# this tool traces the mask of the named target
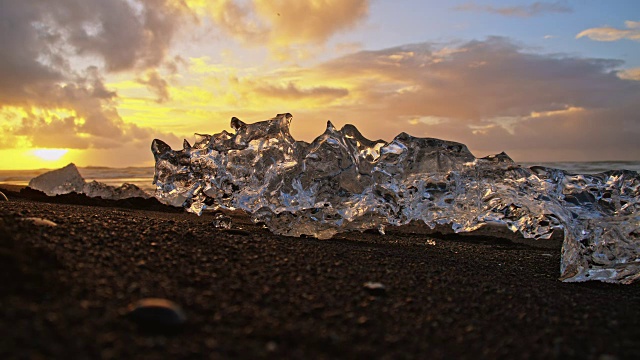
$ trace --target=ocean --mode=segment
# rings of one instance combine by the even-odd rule
[[[155,187],[152,183],[154,174],[154,167],[134,167],[120,168],[98,167],[78,167],[78,170],[87,182],[95,180],[113,186],[119,186],[125,183],[131,183],[150,193],[155,192]],[[609,170],[630,170],[640,172],[640,161],[599,161],[595,162],[542,162],[538,163],[528,162],[519,163],[526,167],[537,165],[561,169],[571,173],[591,174],[602,172]],[[0,170],[0,184],[4,184],[26,186],[31,179],[51,169],[39,169],[37,170]]]
[[[155,187],[152,183],[154,174],[154,167],[134,167],[120,168],[98,167],[78,167],[79,172],[88,183],[93,180],[114,186],[119,186],[125,183],[133,184],[146,191],[152,193],[155,191]],[[50,169],[38,169],[36,170],[0,170],[0,183],[12,185],[26,186],[31,179],[43,173],[50,171]]]

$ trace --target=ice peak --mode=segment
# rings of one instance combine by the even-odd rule
[[[310,143],[294,140],[288,132],[292,116],[286,112],[268,120],[247,124],[234,117],[230,123],[236,134],[222,133],[201,136],[194,146],[175,151],[157,139],[151,145],[156,162],[155,182],[157,189],[156,198],[199,214],[208,207],[243,209],[253,216],[254,221],[264,222],[273,233],[291,236],[311,235],[320,238],[329,238],[338,232],[369,229],[420,221],[430,226],[449,223],[456,232],[474,230],[488,223],[501,223],[529,238],[544,239],[550,237],[554,229],[563,229],[565,233],[560,276],[566,281],[597,280],[628,283],[640,277],[640,241],[638,237],[640,200],[640,175],[630,171],[613,171],[592,175],[572,175],[561,170],[539,167],[525,168],[517,165],[505,152],[478,159],[462,143],[432,138],[417,138],[403,132],[389,142],[368,140],[352,125],[345,125],[339,132],[328,120],[326,131]]]

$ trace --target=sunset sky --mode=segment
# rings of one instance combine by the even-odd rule
[[[640,0],[571,0],[561,1],[469,0],[436,1],[418,0],[213,0],[0,0],[0,169],[56,168],[67,164],[120,167],[153,165],[150,143],[156,137],[180,149],[183,137],[191,141],[194,133],[215,133],[228,129],[232,115],[251,123],[288,111],[294,115],[291,131],[294,138],[309,141],[323,132],[328,119],[338,128],[348,123],[356,125],[367,138],[390,140],[402,131],[418,137],[434,137],[465,143],[477,157],[504,151],[517,161],[640,160]]]

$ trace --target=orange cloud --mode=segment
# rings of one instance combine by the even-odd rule
[[[625,25],[627,29],[619,29],[611,27],[603,27],[586,29],[578,34],[576,38],[588,37],[589,39],[599,41],[617,41],[623,39],[627,39],[636,41],[640,41],[640,22],[632,21],[626,21]]]
[[[623,70],[618,72],[618,76],[623,79],[640,81],[640,68],[633,68],[631,69]]]
[[[256,12],[270,23],[270,42],[276,45],[284,46],[292,44],[317,43],[324,42],[335,33],[347,30],[355,26],[368,15],[369,4],[367,0],[333,0],[311,1],[283,0],[255,0]]]
[[[635,139],[640,135],[640,104],[636,101],[640,94],[640,84],[633,80],[619,76],[620,61],[530,53],[505,38],[490,38],[483,41],[473,41],[455,46],[437,46],[429,43],[408,45],[376,51],[363,51],[332,60],[313,68],[294,70],[290,75],[309,86],[334,86],[341,83],[350,92],[344,97],[349,102],[325,102],[324,117],[335,120],[336,126],[342,121],[356,124],[367,137],[388,139],[403,130],[417,136],[438,137],[463,142],[483,155],[504,150],[521,159],[562,158],[568,159],[604,157],[632,159],[640,157],[640,146]],[[295,115],[311,116],[308,111],[288,108]]]
[[[225,33],[246,44],[263,45],[268,45],[276,51],[293,46],[324,43],[335,34],[353,28],[368,15],[369,0],[329,0],[313,1],[279,0],[272,1],[264,0],[255,0],[251,2],[228,0],[207,1],[197,0],[184,0],[188,7],[201,18],[209,17]]]

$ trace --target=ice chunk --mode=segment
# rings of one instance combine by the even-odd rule
[[[215,228],[224,229],[231,229],[232,223],[232,219],[228,216],[225,215],[221,213],[219,213],[214,216],[214,221],[213,219],[212,224]]]
[[[85,181],[74,164],[71,163],[62,168],[44,173],[30,180],[29,185],[30,188],[41,191],[50,196],[70,193],[72,192],[81,193],[85,184]]]
[[[153,197],[133,184],[125,183],[118,187],[111,186],[94,180],[94,181],[85,184],[81,192],[90,197],[100,197],[104,199],[118,200],[135,197],[148,198]]]
[[[87,183],[85,181],[74,164],[70,164],[60,169],[50,171],[40,175],[30,180],[29,187],[41,191],[50,196],[65,194],[73,192],[86,195],[90,197],[100,197],[104,199],[116,200],[134,197],[150,198],[152,196],[135,185],[126,183],[119,187],[111,186],[100,182],[94,181]]]
[[[566,281],[582,281],[594,279],[612,282],[630,283],[640,277],[640,219],[639,210],[640,175],[630,171],[613,171],[592,175],[571,174],[561,170],[541,167],[524,168],[515,163],[504,153],[477,159],[464,144],[431,138],[418,138],[402,133],[390,142],[367,140],[351,124],[337,130],[329,121],[325,132],[309,144],[292,138],[289,132],[291,114],[280,114],[271,120],[247,124],[234,117],[230,123],[236,134],[225,132],[212,135],[199,135],[193,147],[186,142],[181,150],[173,150],[161,140],[153,140],[152,149],[156,162],[154,182],[157,187],[156,197],[163,202],[184,207],[198,215],[206,208],[242,209],[250,213],[256,222],[264,222],[273,233],[291,236],[311,235],[320,238],[329,238],[338,232],[371,229],[404,224],[417,220],[432,226],[449,223],[456,232],[472,231],[490,223],[503,224],[528,238],[547,239],[555,229],[563,229],[565,235],[562,253],[561,278]]]

